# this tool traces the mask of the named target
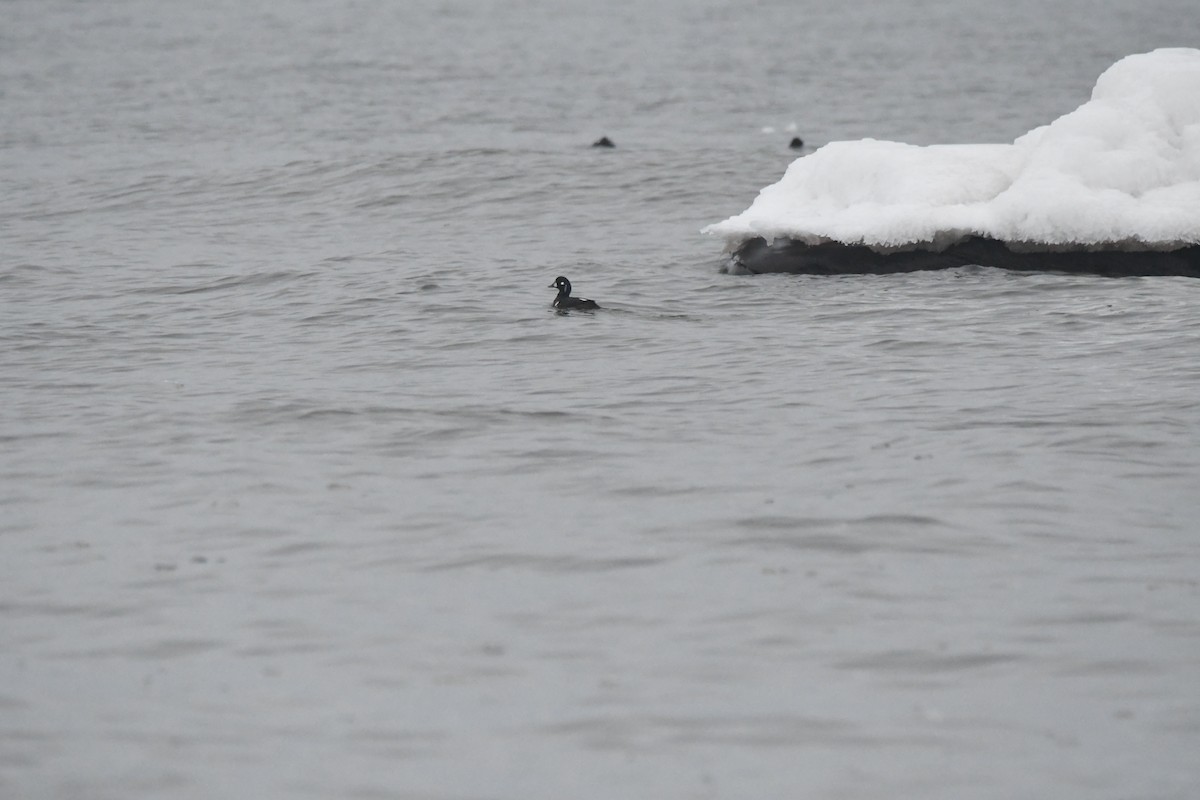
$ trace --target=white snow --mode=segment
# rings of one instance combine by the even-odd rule
[[[1200,242],[1200,49],[1173,48],[1126,57],[1102,73],[1089,101],[1074,111],[1007,144],[914,145],[869,139],[831,143],[791,164],[780,181],[763,189],[747,211],[703,230],[724,237],[730,249],[752,237],[785,237],[810,243],[830,241],[871,246],[879,250],[946,246],[969,236],[985,236],[1026,248],[1171,249]]]

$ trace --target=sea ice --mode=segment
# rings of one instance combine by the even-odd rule
[[[1176,47],[1123,58],[1099,76],[1090,100],[1074,111],[1009,143],[918,146],[870,139],[831,143],[791,163],[780,181],[763,189],[748,210],[703,230],[724,237],[729,250],[754,237],[791,239],[809,244],[828,242],[866,245],[880,252],[917,247],[939,249],[972,236],[996,239],[1018,249],[1082,249],[1169,250],[1200,243],[1200,50]]]

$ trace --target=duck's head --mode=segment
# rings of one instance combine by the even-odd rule
[[[565,295],[569,295],[571,291],[571,284],[569,280],[563,276],[559,276],[555,280],[548,288],[555,288]]]

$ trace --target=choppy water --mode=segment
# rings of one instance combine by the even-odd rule
[[[1200,42],[1200,21],[1190,3],[757,3],[434,2],[80,3],[8,0],[0,11],[0,796],[18,798],[1192,798],[1200,781],[1200,361],[1200,281],[1027,275],[988,269],[841,278],[719,275],[719,244],[696,231],[741,209],[788,164],[789,123],[811,143],[870,136],[919,142],[1007,140],[1080,104],[1100,71],[1125,53]],[[604,311],[556,315],[546,285],[561,272]],[[603,133],[618,142],[613,152],[585,146]]]

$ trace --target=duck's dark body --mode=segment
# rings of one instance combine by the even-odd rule
[[[599,309],[600,307],[595,301],[588,299],[571,297],[571,282],[560,275],[549,288],[558,288],[558,293],[551,305],[556,308],[569,310],[571,309],[586,310]]]

